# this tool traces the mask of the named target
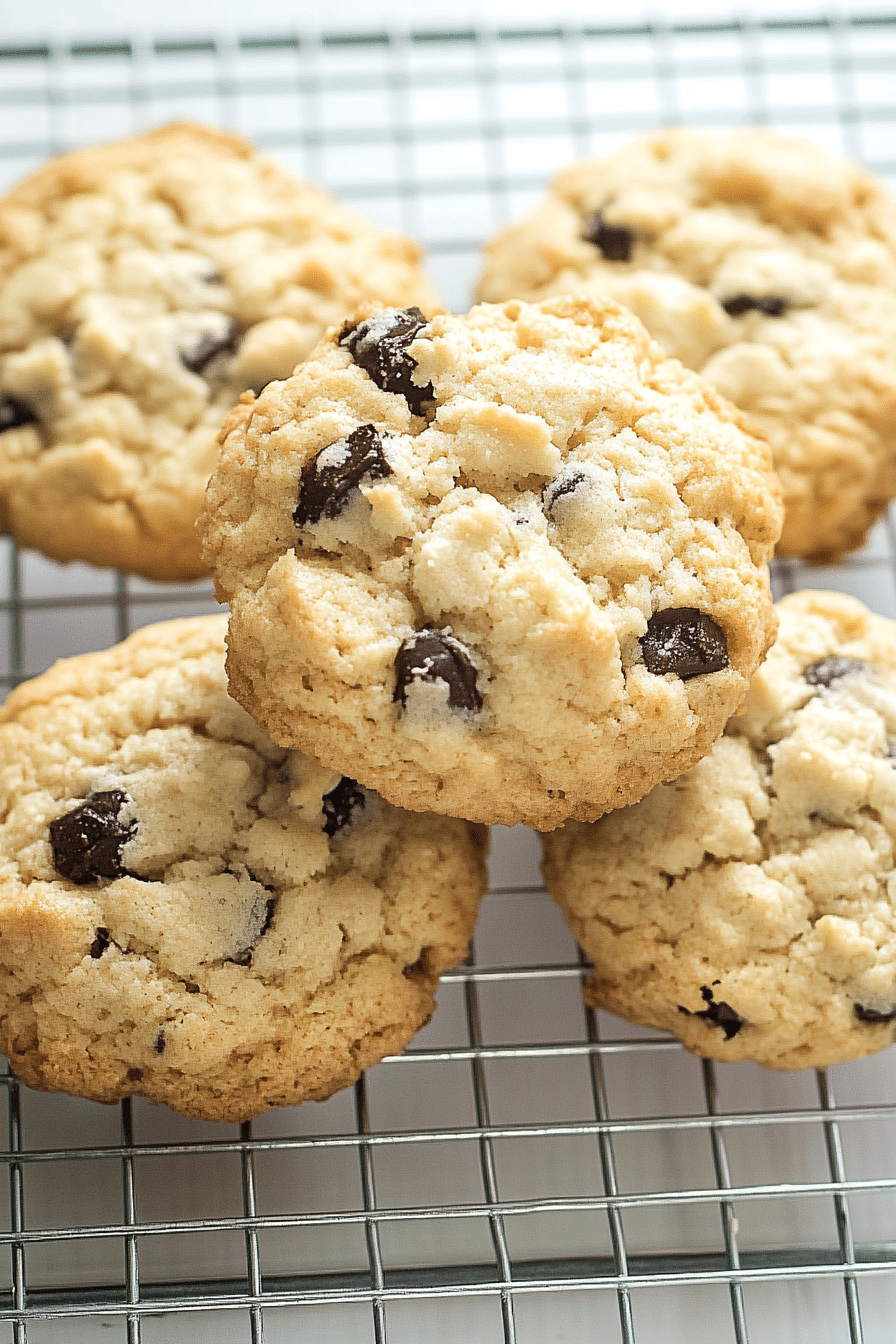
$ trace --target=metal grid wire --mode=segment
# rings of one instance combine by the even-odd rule
[[[674,1041],[581,1007],[582,964],[557,912],[538,885],[536,837],[494,828],[493,880],[469,964],[445,977],[437,1015],[411,1048],[326,1104],[272,1113],[242,1127],[193,1123],[137,1099],[114,1108],[33,1093],[6,1076],[0,1098],[7,1107],[9,1194],[0,1236],[10,1255],[0,1283],[0,1341],[97,1340],[102,1325],[133,1344],[179,1340],[470,1341],[531,1344],[571,1339],[646,1344],[893,1340],[896,1333],[896,1068],[893,1052],[816,1073],[773,1074],[749,1065],[720,1067],[688,1057]],[[432,275],[451,306],[466,308],[482,242],[495,227],[530,207],[553,169],[658,124],[769,124],[855,155],[885,179],[896,180],[896,14],[886,17],[523,31],[216,36],[174,41],[118,38],[0,48],[0,178],[10,183],[54,152],[182,117],[234,128],[374,219],[413,232],[427,247]],[[77,565],[62,568],[6,543],[5,588],[0,594],[3,682],[8,686],[64,655],[106,645],[149,621],[214,609],[208,584],[165,587]],[[883,522],[866,548],[833,570],[779,562],[773,579],[778,593],[804,585],[839,588],[896,617],[896,530]]]

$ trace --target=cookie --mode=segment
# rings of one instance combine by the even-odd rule
[[[491,301],[573,292],[611,295],[634,311],[660,343],[746,412],[752,423],[769,438],[783,487],[786,517],[778,554],[826,562],[858,546],[896,491],[896,206],[882,185],[862,169],[811,144],[755,129],[709,134],[685,128],[649,135],[598,161],[582,163],[559,174],[535,214],[500,233],[490,245],[478,296]]]
[[[356,783],[301,754],[276,747],[226,693],[223,615],[149,626],[107,652],[72,658],[15,691],[0,714],[0,780],[4,818],[0,832],[0,1044],[17,1076],[32,1086],[112,1102],[135,1092],[199,1118],[237,1121],[275,1106],[328,1097],[385,1055],[400,1050],[432,1014],[439,973],[464,958],[484,885],[484,831],[461,821],[403,813]]]
[[[55,560],[84,560],[161,580],[192,579],[205,573],[194,524],[216,455],[219,425],[242,391],[288,375],[326,329],[365,298],[435,307],[438,301],[420,268],[416,245],[356,218],[319,189],[286,173],[238,137],[189,125],[173,125],[129,140],[60,156],[18,186],[0,204],[0,527]]]
[[[345,769],[398,805],[490,822],[551,828],[570,816],[591,818],[637,798],[705,753],[742,697],[774,631],[765,564],[781,525],[776,482],[765,445],[741,431],[735,411],[650,341],[642,325],[612,302],[557,299],[538,304],[483,305],[462,316],[364,310],[327,338],[292,378],[244,399],[224,431],[221,461],[210,483],[202,524],[220,598],[231,602],[228,663],[231,691],[280,744],[311,751],[333,769]]]
[[[734,717],[708,757],[675,782],[661,785],[640,803],[586,827],[573,823],[545,838],[546,882],[595,968],[586,990],[586,1000],[638,1023],[670,1030],[694,1053],[729,1061],[748,1059],[773,1068],[797,1069],[851,1059],[886,1048],[896,1035],[896,622],[871,614],[856,599],[806,590],[781,601],[779,637],[753,682],[741,716]]]

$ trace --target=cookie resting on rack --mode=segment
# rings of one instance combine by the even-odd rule
[[[562,171],[533,215],[500,233],[490,245],[478,297],[491,301],[573,292],[612,296],[635,312],[659,342],[746,412],[770,440],[784,492],[786,518],[778,554],[828,560],[858,546],[896,489],[896,200],[865,170],[810,143],[755,129],[713,134],[680,128],[646,136],[601,159]]]
[[[570,816],[590,818],[635,799],[703,756],[738,704],[774,633],[766,565],[780,526],[778,491],[766,445],[742,431],[735,410],[650,341],[642,325],[612,302],[556,299],[535,306],[514,302],[431,319],[413,310],[362,311],[328,336],[292,378],[242,400],[222,434],[222,455],[206,496],[203,535],[220,597],[231,602],[228,667],[231,691],[279,743],[308,751],[405,807],[493,822],[551,828]]]
[[[242,391],[288,375],[330,325],[365,299],[438,306],[413,243],[353,216],[322,191],[289,175],[238,137],[190,125],[173,125],[129,140],[62,155],[17,186],[0,204],[0,528],[56,560],[84,560],[161,580],[188,580],[205,573],[194,524],[216,455],[219,426]]]
[[[4,818],[0,833],[0,1044],[17,1076],[30,1085],[109,1102],[137,1093],[197,1118],[236,1121],[276,1106],[325,1097],[356,1080],[363,1068],[404,1047],[432,1013],[439,974],[465,957],[484,884],[484,831],[465,822],[401,812],[355,782],[298,753],[277,748],[226,693],[223,615],[150,626],[109,651],[66,660],[14,692],[0,715],[0,785]]]
[[[824,1065],[876,1052],[893,1043],[896,1027],[896,622],[872,614],[858,601],[838,594],[806,591],[781,601],[779,638],[753,681],[743,715],[734,717],[710,755],[677,781],[660,786],[640,803],[587,827],[573,823],[545,838],[546,881],[595,969],[585,991],[588,1002],[642,1024],[668,1029],[696,1054],[790,1069]]]

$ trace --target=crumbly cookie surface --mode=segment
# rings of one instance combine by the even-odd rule
[[[786,517],[778,553],[827,561],[857,546],[896,491],[896,368],[891,354],[896,337],[896,204],[881,184],[856,165],[809,144],[756,129],[711,134],[681,128],[643,137],[601,160],[579,164],[556,177],[545,200],[529,218],[505,230],[491,243],[478,297],[492,301],[579,292],[610,295],[634,311],[664,348],[703,376],[744,411],[769,439],[783,487]]]
[[[14,692],[0,714],[0,965],[0,1043],[18,1077],[33,1086],[110,1102],[135,1092],[202,1119],[241,1120],[276,1105],[324,1098],[355,1080],[363,1068],[404,1047],[432,1013],[439,974],[464,957],[484,886],[484,832],[466,822],[404,813],[306,756],[276,747],[225,692],[224,616],[165,623],[145,629],[111,650],[66,661]]]
[[[773,618],[765,565],[781,525],[777,489],[765,445],[742,431],[732,408],[650,341],[642,326],[612,302],[557,299],[538,304],[481,305],[466,316],[363,313],[332,333],[293,377],[243,401],[227,427],[204,513],[205,542],[221,597],[231,602],[228,667],[232,692],[276,739],[351,772],[398,805],[493,822],[550,828],[569,816],[591,817],[632,800],[703,755],[737,705],[772,636]]]
[[[0,527],[57,560],[82,559],[163,580],[195,578],[205,572],[194,524],[217,452],[216,437],[224,418],[242,391],[288,375],[328,327],[365,299],[438,306],[413,243],[356,218],[316,187],[293,178],[235,136],[188,125],[173,125],[126,141],[63,155],[20,184],[0,204]]]
[[[837,594],[806,591],[781,601],[779,637],[753,681],[742,715],[734,717],[710,754],[679,780],[659,787],[640,803],[589,826],[573,824],[545,838],[545,879],[595,968],[586,992],[589,1001],[634,1021],[670,1030],[697,1054],[730,1061],[748,1059],[776,1068],[819,1066],[864,1055],[889,1046],[896,1032],[896,623],[870,613],[857,601]]]

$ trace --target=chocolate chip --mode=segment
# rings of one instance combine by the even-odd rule
[[[121,861],[121,849],[136,834],[137,824],[134,820],[123,824],[119,819],[120,810],[130,799],[121,789],[91,794],[84,803],[50,823],[49,829],[54,865],[62,876],[79,885],[92,883],[101,878],[117,878],[126,873]]]
[[[892,1008],[885,1011],[881,1011],[864,1007],[858,1004],[854,1004],[854,1012],[856,1017],[861,1021],[867,1023],[875,1024],[891,1022],[896,1020],[896,1005]]]
[[[867,666],[863,661],[838,655],[832,655],[813,663],[804,669],[803,675],[808,684],[815,686],[828,687],[835,681],[852,674],[867,671]]]
[[[346,438],[323,449],[301,471],[299,500],[292,517],[298,526],[316,523],[324,517],[334,519],[347,508],[353,491],[366,479],[382,479],[392,474],[392,468],[384,456],[382,438],[372,424],[359,426]]]
[[[31,423],[37,423],[38,417],[27,404],[19,399],[8,394],[0,394],[0,433]]]
[[[270,898],[266,903],[265,918],[258,935],[259,939],[265,935],[271,928],[278,903],[276,898]]]
[[[635,232],[624,226],[608,224],[604,219],[602,213],[599,209],[592,217],[583,235],[584,240],[596,245],[607,260],[629,262],[636,238]]]
[[[542,494],[542,501],[545,513],[550,517],[553,509],[559,500],[575,493],[587,479],[585,473],[580,469],[573,467],[568,467],[546,486]]]
[[[422,414],[425,403],[434,400],[435,394],[432,385],[418,386],[411,378],[418,365],[407,352],[409,346],[429,321],[415,305],[406,309],[395,309],[367,319],[341,336],[340,343],[348,348],[355,362],[362,367],[381,389],[405,396],[413,414]]]
[[[774,317],[781,317],[788,308],[788,300],[778,296],[754,296],[746,294],[740,294],[721,301],[721,305],[729,316],[738,317],[750,311],[755,310],[767,316]]]
[[[712,1025],[722,1028],[725,1034],[725,1039],[730,1040],[736,1035],[746,1020],[724,1001],[715,1002],[712,989],[705,985],[701,987],[701,995],[707,1004],[707,1008],[693,1012],[679,1004],[678,1010],[687,1015],[693,1015],[703,1019]]]
[[[661,610],[650,617],[646,634],[641,637],[640,644],[645,664],[649,672],[658,675],[673,673],[684,679],[721,670],[730,665],[724,631],[708,616],[694,608]]]
[[[350,823],[356,809],[365,807],[366,799],[365,793],[355,780],[347,776],[343,776],[338,783],[322,800],[323,811],[325,819],[323,828],[326,835],[330,838]]]
[[[210,333],[200,338],[195,346],[189,350],[180,352],[181,361],[188,370],[202,376],[211,363],[220,356],[230,356],[234,354],[239,344],[239,332],[235,323],[229,319],[225,328],[217,334]]]
[[[166,1044],[164,1032],[161,1029],[157,1034],[153,1044],[154,1051],[158,1054],[162,1054],[165,1050]]]
[[[90,948],[90,958],[97,959],[101,958],[106,949],[110,946],[111,942],[108,929],[104,927],[97,927],[95,930],[95,937]]]
[[[451,709],[467,713],[478,713],[482,706],[482,699],[476,684],[477,674],[466,647],[451,635],[441,631],[425,629],[416,632],[401,645],[395,660],[396,682],[393,698],[406,708],[408,687],[415,681],[433,682],[442,681],[448,686],[448,704]]]

